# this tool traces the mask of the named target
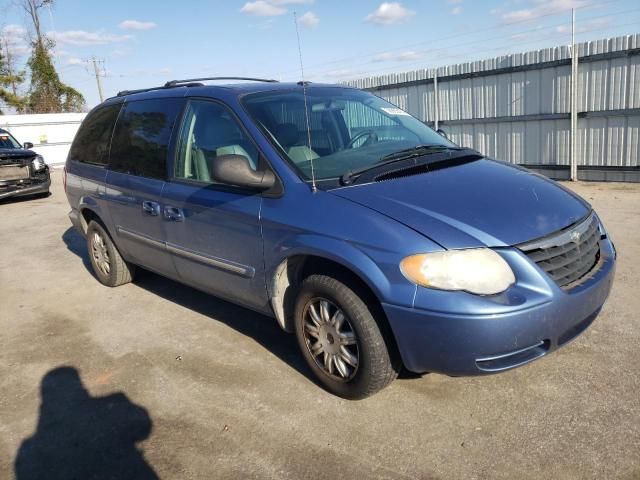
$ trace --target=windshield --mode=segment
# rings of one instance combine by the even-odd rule
[[[338,178],[350,171],[366,168],[384,160],[390,154],[422,145],[440,145],[444,147],[455,147],[452,143],[418,120],[397,107],[370,93],[352,89],[311,86],[307,88],[307,102],[310,130],[310,142],[307,132],[303,88],[292,91],[269,92],[247,95],[243,102],[250,115],[266,131],[272,142],[296,168],[305,180],[311,180],[311,160],[317,180]]]
[[[20,143],[15,140],[8,132],[0,131],[0,148],[13,149],[21,148]]]

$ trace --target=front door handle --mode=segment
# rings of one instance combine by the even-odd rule
[[[184,214],[182,209],[170,206],[164,206],[164,215],[165,219],[172,221],[184,221]]]
[[[142,209],[144,213],[153,216],[158,216],[160,212],[160,206],[157,202],[149,201],[143,201],[142,204]]]

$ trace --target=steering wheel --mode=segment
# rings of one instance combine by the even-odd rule
[[[345,149],[352,148],[357,141],[361,139],[366,137],[368,139],[360,146],[364,146],[372,141],[378,142],[378,136],[375,131],[371,130],[366,130],[357,134],[353,137],[351,139],[346,146]]]

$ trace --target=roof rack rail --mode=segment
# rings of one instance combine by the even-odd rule
[[[204,78],[199,78],[180,80],[174,80],[167,82],[162,86],[151,87],[142,89],[124,90],[117,93],[118,97],[139,93],[142,93],[157,90],[172,88],[180,86],[185,87],[205,86],[201,81],[216,80],[242,80],[272,83],[278,83],[278,81],[273,79],[265,79],[246,77],[202,77]]]
[[[205,81],[220,80],[241,80],[261,82],[272,83],[278,83],[278,81],[273,79],[269,79],[246,77],[237,77],[232,76],[228,77],[206,77],[189,79],[181,80],[173,80],[165,83],[165,87],[168,88],[188,83]]]
[[[166,85],[146,88],[140,89],[127,90],[119,91],[117,94],[118,97],[134,94],[147,92],[151,91],[165,89],[180,86],[192,87],[197,86],[203,86],[205,84],[192,82],[192,83],[179,84],[173,85]]]

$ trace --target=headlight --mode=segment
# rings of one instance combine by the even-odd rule
[[[512,270],[504,259],[491,249],[485,248],[477,249],[453,250],[413,255],[402,260],[400,264],[401,270],[405,277],[412,282],[425,287],[446,290],[463,290],[471,293],[487,295],[501,293],[516,281]]]
[[[46,166],[44,159],[41,155],[37,155],[32,162],[32,165],[34,169],[34,171],[38,171],[43,170]]]

